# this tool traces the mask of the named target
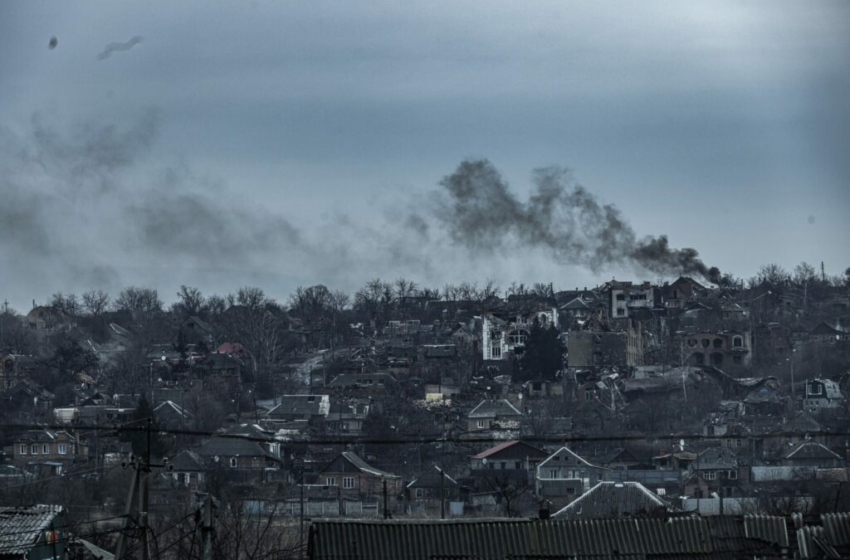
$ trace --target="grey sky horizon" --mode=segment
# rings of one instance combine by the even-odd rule
[[[434,223],[427,235],[409,230],[409,210],[427,208],[440,182],[466,158],[489,158],[522,200],[530,193],[533,169],[554,165],[570,167],[576,179],[603,202],[617,206],[638,235],[667,235],[673,247],[696,247],[706,264],[745,278],[770,261],[790,268],[804,260],[839,275],[850,265],[850,2],[686,2],[307,2],[258,0],[250,3],[4,2],[0,8],[0,214],[0,295],[22,311],[56,291],[112,290],[131,284],[153,286],[170,302],[181,283],[220,293],[255,284],[282,301],[296,286],[320,283],[351,291],[372,277],[407,277],[430,287],[458,281],[549,282],[560,288],[587,286],[612,278],[654,281],[657,276],[626,266],[594,271],[554,261],[547,252],[522,248],[478,252],[453,245]],[[110,44],[130,41],[142,38],[99,57]]]

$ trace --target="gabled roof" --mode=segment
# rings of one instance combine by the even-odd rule
[[[191,450],[183,450],[175,456],[171,463],[174,468],[174,470],[179,472],[186,471],[188,472],[204,470],[203,459],[198,454]]]
[[[799,444],[784,456],[785,459],[793,459],[797,460],[806,459],[816,459],[841,460],[841,456],[820,443],[812,441],[804,441]]]
[[[176,414],[185,418],[191,418],[192,414],[172,401],[168,400],[161,403],[153,409],[155,416],[157,413],[164,414]]]
[[[544,451],[519,440],[513,440],[499,444],[480,453],[474,456],[473,459],[484,459],[495,455],[509,448],[517,446],[522,446],[528,448],[540,456],[545,456],[545,451]]]
[[[284,395],[280,397],[280,403],[268,411],[267,416],[303,416],[307,417],[312,416],[327,416],[330,408],[330,400],[328,395]]]
[[[479,418],[494,418],[502,416],[520,416],[523,414],[506,399],[499,399],[497,400],[484,400],[468,414],[468,418],[472,419]]]
[[[367,463],[361,458],[353,452],[343,452],[340,456],[361,472],[375,476],[386,478],[399,478],[399,476],[387,472],[372,466]],[[328,467],[327,467],[321,471],[326,472]]]
[[[447,474],[441,477],[441,471],[439,467],[435,465],[433,469],[429,469],[425,471],[418,477],[408,484],[406,488],[437,488],[442,484],[447,487],[453,487],[458,485],[456,481]]]
[[[577,499],[552,516],[570,519],[613,518],[633,515],[642,512],[646,513],[658,510],[671,510],[672,506],[637,482],[612,482],[604,481],[599,483]]]
[[[548,457],[540,464],[538,468],[542,467],[555,457],[558,456],[568,455],[574,458],[579,462],[589,467],[602,468],[592,464],[565,446],[558,450],[553,453]]]
[[[224,437],[214,436],[198,448],[196,452],[199,456],[208,458],[221,457],[257,457],[262,456],[279,462],[280,460],[256,442],[236,437]]]
[[[17,557],[26,558],[34,544],[38,542],[53,521],[55,517],[63,512],[62,506],[54,505],[37,505],[26,507],[0,507],[0,555],[4,558]]]

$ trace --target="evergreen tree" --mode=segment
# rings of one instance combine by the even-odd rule
[[[162,440],[159,433],[160,428],[157,422],[151,405],[145,396],[142,396],[137,405],[133,413],[133,419],[130,424],[131,430],[120,432],[119,439],[124,442],[128,442],[132,444],[132,450],[135,455],[144,458],[147,451],[147,419],[152,418],[151,431],[151,457],[161,457],[165,450],[165,444]]]
[[[556,375],[563,367],[563,357],[565,350],[558,331],[554,326],[543,328],[535,318],[525,345],[525,352],[521,364],[520,381],[539,380],[550,381],[555,380]]]

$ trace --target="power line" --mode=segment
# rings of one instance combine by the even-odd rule
[[[236,434],[194,430],[159,428],[156,433],[163,434],[243,440],[261,443],[279,443],[289,445],[325,445],[365,444],[376,445],[450,443],[472,444],[479,443],[503,443],[513,440],[521,440],[526,442],[553,443],[596,441],[694,440],[704,440],[708,441],[726,438],[728,436],[707,435],[690,433],[641,435],[635,434],[626,434],[558,436],[518,436],[514,438],[498,438],[490,436],[459,437],[455,436],[445,437],[411,435],[407,436],[387,438],[365,438],[361,437],[343,438],[314,438],[276,439],[272,437],[258,437],[245,434]],[[778,431],[756,436],[751,435],[731,436],[745,439],[755,437],[786,437],[799,436],[805,433],[811,437],[832,436],[850,436],[850,430],[831,431]],[[80,425],[70,428],[64,425],[26,424],[0,424],[0,429],[19,430],[60,429],[68,430],[81,429],[85,430],[104,429],[86,425]],[[117,432],[143,432],[144,428],[128,428],[116,427],[111,429]]]

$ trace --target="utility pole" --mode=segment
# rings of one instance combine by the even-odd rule
[[[304,512],[304,474],[302,469],[300,480],[300,528],[299,545],[299,549],[302,549],[304,545],[304,523],[305,519]]]
[[[149,531],[148,527],[149,523],[148,515],[149,501],[149,483],[151,468],[151,439],[152,419],[148,417],[146,429],[146,446],[145,461],[140,469],[145,473],[141,480],[140,491],[140,499],[141,509],[139,518],[139,522],[142,542],[142,560],[150,560],[150,554],[148,536],[149,538]]]
[[[207,494],[203,507],[201,528],[203,551],[203,560],[212,560],[212,543],[213,537],[212,508],[212,498],[210,494]]]
[[[385,520],[389,519],[389,512],[387,508],[388,501],[387,488],[387,482],[386,478],[382,478],[382,483],[383,505],[383,519]]]
[[[441,519],[445,519],[445,505],[444,486],[445,474],[442,468],[438,467],[440,474],[440,489],[441,511]]]

